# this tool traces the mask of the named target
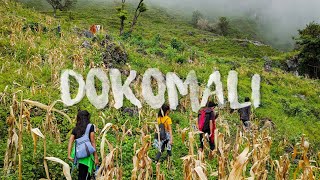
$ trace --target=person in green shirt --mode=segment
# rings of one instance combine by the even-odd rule
[[[74,162],[75,153],[75,149],[74,144],[75,139],[82,137],[85,133],[86,128],[89,123],[90,125],[90,114],[88,111],[84,110],[83,111],[79,111],[77,115],[77,121],[76,126],[73,130],[69,140],[68,149],[68,159]],[[78,172],[79,170],[78,176],[78,180],[90,180],[92,174],[94,169],[95,169],[95,165],[96,165],[100,164],[96,150],[94,153],[89,156],[85,158],[78,159],[79,166],[78,167]],[[96,149],[95,136],[94,131],[95,133],[95,129],[94,125],[91,125],[89,136],[90,141],[93,147]]]

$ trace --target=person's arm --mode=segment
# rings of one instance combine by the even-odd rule
[[[197,124],[197,128],[200,129],[199,124],[200,117],[201,115],[200,110],[198,114]]]
[[[210,127],[210,136],[214,133],[214,131],[213,133],[215,126],[214,128],[215,124],[214,120],[215,118],[215,113],[212,111],[210,114],[210,122],[209,120],[210,124],[209,123]]]
[[[94,132],[91,132],[90,135],[90,140],[92,145],[96,150],[94,153],[95,163],[96,165],[100,163],[99,162],[96,146],[95,137]]]
[[[172,129],[171,124],[168,124],[168,126],[170,137],[170,144],[173,144],[173,140]]]
[[[72,133],[69,139],[68,148],[68,159],[71,161],[73,161],[73,157],[72,159],[71,156],[72,145],[75,139],[75,137]]]

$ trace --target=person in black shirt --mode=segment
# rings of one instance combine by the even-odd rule
[[[208,140],[210,146],[210,149],[213,150],[215,149],[214,138],[214,131],[216,127],[216,123],[215,120],[217,116],[215,115],[214,108],[215,104],[212,102],[208,102],[207,107],[204,108],[200,110],[198,115],[198,119],[200,119],[202,110],[205,114],[205,120],[202,131],[203,133],[200,134],[200,145],[199,150],[202,151],[203,149],[203,142],[205,139],[209,139]],[[204,134],[205,135],[209,136],[206,138],[203,138]]]
[[[88,111],[84,110],[83,111],[79,111],[77,115],[77,121],[76,126],[72,131],[72,133],[69,140],[68,149],[68,159],[72,161],[73,162],[74,160],[71,155],[73,144],[74,141],[84,135],[88,124],[90,124],[90,115]],[[89,157],[79,159],[79,164],[78,168],[79,172],[78,176],[78,180],[89,180],[91,177],[92,172],[94,169],[94,163],[95,165],[99,164],[99,161],[98,156],[96,151],[92,155],[88,156]],[[95,129],[94,125],[91,125],[89,133],[89,138],[92,145],[95,149],[96,149],[95,137],[94,133]]]
[[[240,116],[240,119],[245,127],[245,128],[249,128],[250,126],[250,118],[251,110],[251,106],[247,106],[247,107],[240,108],[238,111]],[[250,98],[248,97],[246,97],[245,100],[245,102],[250,102]]]
[[[72,131],[72,135],[76,136],[75,137],[75,139],[77,139],[81,137],[82,135],[81,136],[77,135],[77,131],[76,126]],[[94,134],[95,131],[95,127],[96,126],[92,125],[89,132],[89,138],[90,140],[90,135],[92,131]]]

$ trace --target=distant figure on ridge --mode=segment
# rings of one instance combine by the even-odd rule
[[[57,34],[60,38],[61,36],[61,28],[60,23],[57,28]]]

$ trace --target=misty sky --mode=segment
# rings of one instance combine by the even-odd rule
[[[274,39],[280,39],[283,41],[291,41],[291,37],[297,34],[297,30],[302,28],[311,21],[320,22],[320,0],[145,0],[145,1],[165,8],[176,9],[180,12],[190,16],[194,10],[200,10],[206,17],[215,16],[225,16],[230,17],[248,15],[254,18],[256,18],[268,28],[266,31],[266,36],[272,37]]]
[[[202,12],[202,14],[210,20],[213,18],[217,19],[220,16],[225,16],[231,18],[241,16],[245,16],[257,20],[261,26],[261,32],[260,33],[268,42],[276,47],[280,44],[289,44],[293,45],[292,37],[297,35],[297,30],[305,27],[309,23],[313,21],[320,23],[320,0],[144,0],[148,5],[157,6],[170,10],[185,16],[191,20],[192,12],[198,10]],[[77,0],[83,2],[101,2],[105,3],[110,2],[121,2],[121,0]],[[137,6],[139,0],[125,0]],[[32,0],[22,0],[25,1],[34,1]]]

